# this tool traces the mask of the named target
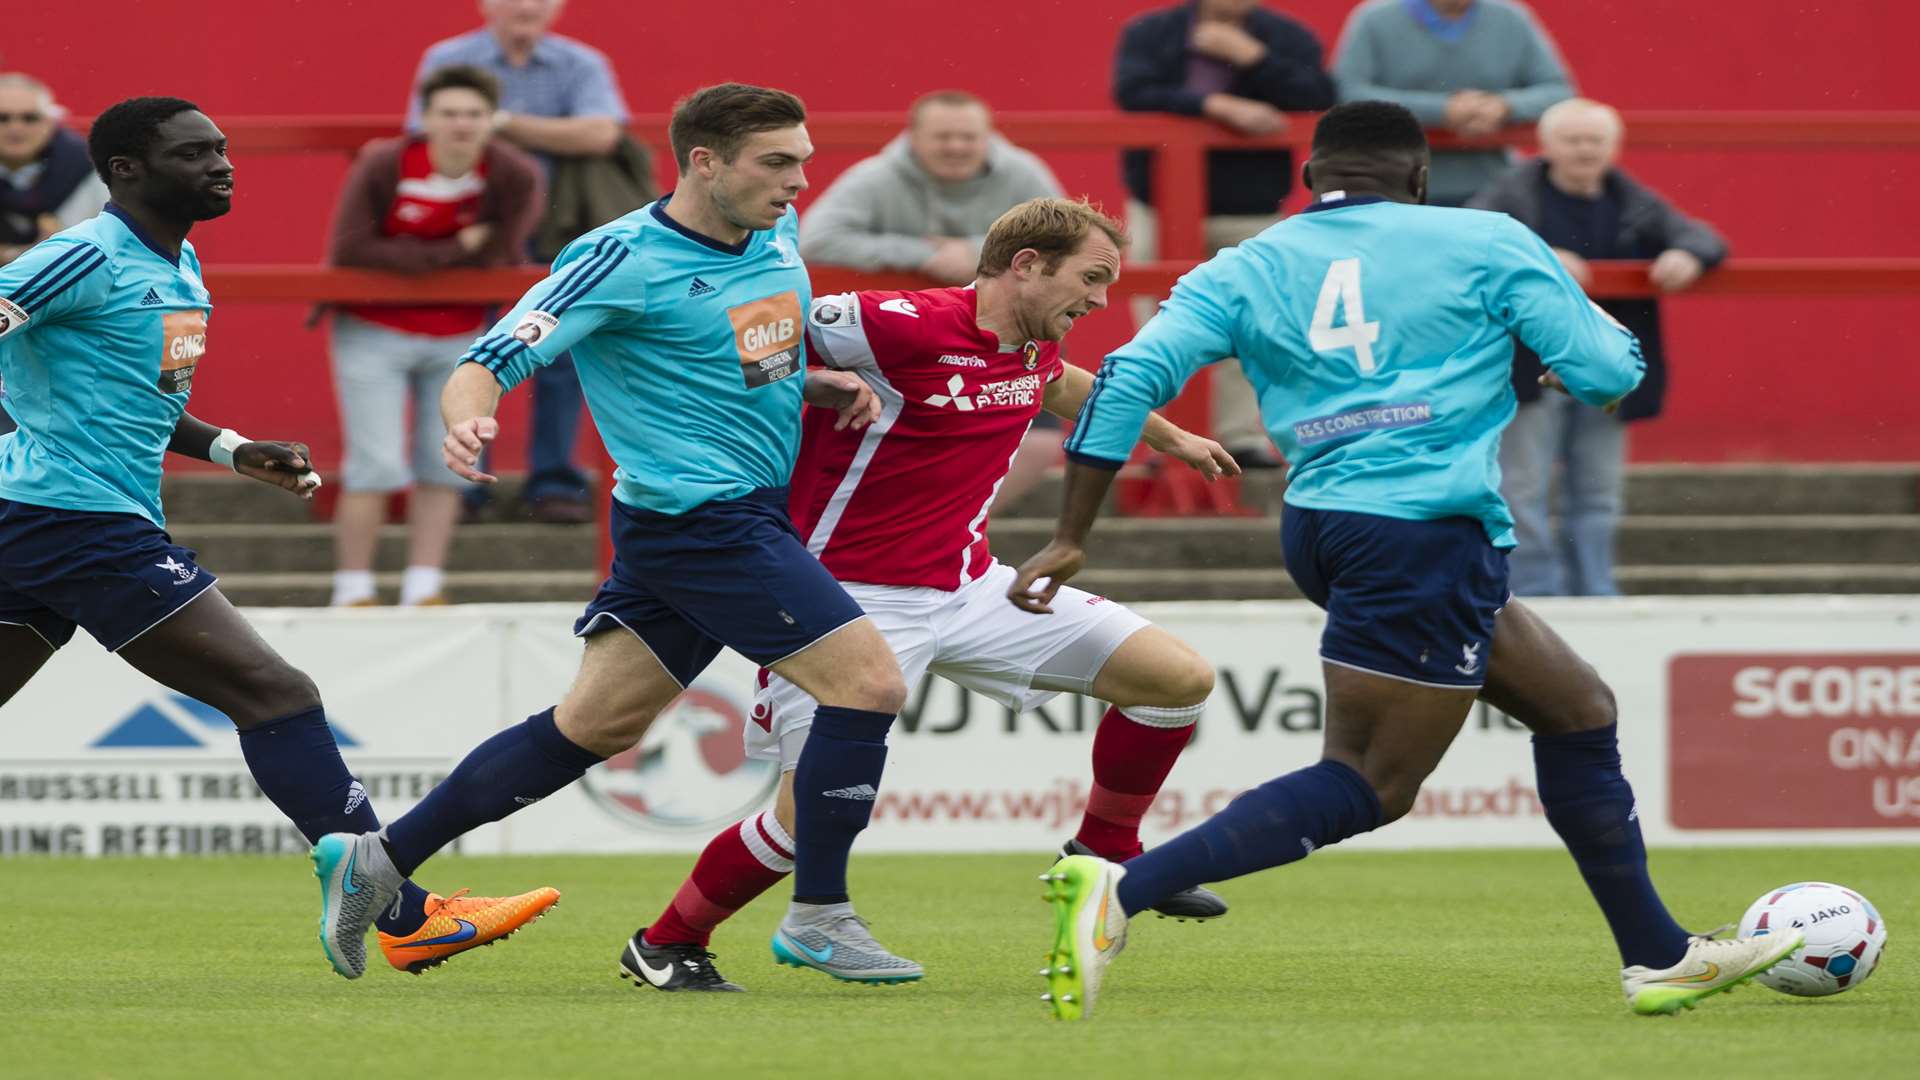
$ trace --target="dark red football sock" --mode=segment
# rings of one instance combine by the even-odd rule
[[[688,879],[682,884],[667,908],[646,930],[645,940],[653,946],[677,943],[709,944],[713,928],[793,872],[792,841],[770,810],[729,827],[714,838],[703,851]]]
[[[1111,706],[1104,715],[1095,735],[1093,750],[1093,786],[1076,840],[1104,858],[1120,861],[1137,856],[1142,849],[1138,834],[1140,823],[1192,733],[1199,706],[1188,709],[1135,709],[1130,711],[1164,723],[1144,723]]]

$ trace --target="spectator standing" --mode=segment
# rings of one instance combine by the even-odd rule
[[[429,46],[421,60],[408,110],[408,131],[419,131],[418,88],[430,72],[455,63],[480,67],[500,80],[500,107],[493,117],[496,135],[534,154],[549,171],[562,158],[611,155],[620,145],[628,113],[610,64],[602,53],[576,40],[547,32],[564,7],[564,0],[478,0],[485,26]],[[529,476],[522,497],[537,519],[558,522],[590,521],[592,510],[585,478],[572,460],[584,401],[570,355],[538,370],[533,377],[533,407],[528,455]]]
[[[1548,107],[1575,94],[1572,80],[1550,36],[1527,7],[1516,0],[1366,0],[1350,14],[1332,65],[1342,100],[1382,99],[1408,107],[1424,125],[1468,136],[1491,135],[1508,124],[1536,122]],[[1434,150],[1430,167],[1429,203],[1458,207],[1502,173],[1510,163],[1506,150]]]
[[[332,318],[332,358],[346,445],[342,493],[335,512],[336,566],[332,603],[338,607],[376,604],[373,566],[377,537],[390,493],[414,485],[408,504],[409,553],[401,591],[402,605],[445,604],[443,571],[464,484],[442,462],[439,398],[457,360],[490,317],[486,304],[397,305],[359,304],[342,307]],[[421,87],[421,135],[375,140],[362,149],[345,183],[333,222],[329,261],[336,265],[421,273],[453,267],[507,266],[519,263],[544,203],[541,172],[533,158],[491,136],[500,87],[492,75],[477,67],[453,65],[428,74]],[[406,446],[409,402],[413,413],[411,450]]]
[[[1609,299],[1597,304],[1639,338],[1647,368],[1645,378],[1612,415],[1582,406],[1562,394],[1543,393],[1537,379],[1544,370],[1535,354],[1517,345],[1513,382],[1521,403],[1500,450],[1503,496],[1512,508],[1518,545],[1511,557],[1511,587],[1516,595],[1617,595],[1613,547],[1624,500],[1625,424],[1659,415],[1668,379],[1658,299]],[[1615,166],[1625,130],[1616,111],[1599,103],[1576,97],[1547,108],[1538,125],[1539,159],[1513,167],[1467,205],[1507,213],[1540,234],[1583,288],[1591,285],[1590,259],[1651,259],[1651,281],[1664,292],[1683,291],[1727,257],[1727,244],[1709,225],[1680,213],[1668,201]],[[1549,500],[1556,469],[1559,473],[1559,529],[1550,526]]]
[[[801,221],[800,251],[810,266],[841,266],[855,270],[913,272],[948,286],[972,283],[987,230],[1007,210],[1028,199],[1063,195],[1059,182],[1039,157],[1012,144],[994,131],[991,110],[979,97],[965,91],[947,90],[922,95],[909,109],[907,129],[879,152],[849,167],[815,201]],[[1062,458],[1060,421],[1043,412],[1024,440],[995,501],[1001,506],[1016,501]]]
[[[0,73],[0,265],[6,264],[52,234],[99,214],[108,200],[107,188],[94,172],[84,138],[58,125],[63,114],[47,85],[22,73]],[[0,435],[13,430],[14,425],[4,406],[4,389],[0,387]]]
[[[1286,111],[1318,111],[1334,104],[1335,84],[1323,68],[1322,44],[1305,26],[1252,0],[1195,0],[1138,16],[1125,27],[1117,50],[1113,87],[1115,101],[1122,110],[1205,117],[1247,135],[1269,135],[1286,130]],[[1280,219],[1280,205],[1292,187],[1292,156],[1285,150],[1213,150],[1207,157],[1208,186],[1204,244],[1207,257],[1261,232]],[[1254,395],[1235,360],[1216,366],[1212,382],[1214,436],[1246,467],[1275,467],[1280,464],[1262,425]],[[1129,192],[1128,223],[1134,258],[1150,262],[1159,256],[1158,220],[1153,208],[1150,151],[1134,150],[1123,155],[1123,174]],[[1144,323],[1156,305],[1142,297],[1133,304],[1136,322]]]

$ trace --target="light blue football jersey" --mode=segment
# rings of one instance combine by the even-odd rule
[[[741,245],[727,245],[688,230],[665,215],[665,198],[579,237],[559,254],[549,275],[461,357],[490,369],[507,390],[571,349],[590,411],[617,467],[615,497],[635,508],[678,515],[709,501],[787,484],[797,450],[805,365],[803,317],[811,301],[811,287],[798,253],[796,213],[790,208],[772,230],[753,232]]]
[[[0,498],[53,508],[140,514],[164,528],[160,491],[163,458],[206,350],[210,300],[193,247],[184,243],[177,263],[111,204],[103,213],[51,237],[0,269],[0,382],[19,430],[0,438]]]
[[[1267,430],[1290,465],[1286,503],[1420,521],[1462,515],[1480,520],[1494,545],[1512,547],[1512,518],[1499,492],[1498,439],[1516,410],[1510,377],[1515,336],[1535,351],[1581,401],[1597,407],[1617,400],[1638,385],[1645,369],[1637,340],[1590,301],[1536,234],[1503,213],[1422,206],[1329,192],[1330,197],[1184,274],[1159,312],[1134,339],[1107,358],[1068,445],[1069,454],[1087,463],[1115,467],[1129,456],[1149,410],[1170,401],[1202,365],[1237,356],[1254,388]]]

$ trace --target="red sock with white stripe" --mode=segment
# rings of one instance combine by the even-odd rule
[[[1121,862],[1142,852],[1137,828],[1190,737],[1204,706],[1200,704],[1179,708],[1109,707],[1096,732],[1093,749],[1093,786],[1076,840],[1102,857]]]
[[[793,872],[793,842],[770,810],[732,825],[715,837],[703,851],[688,879],[682,884],[664,913],[647,928],[644,939],[652,946],[679,943],[708,944],[713,928]]]

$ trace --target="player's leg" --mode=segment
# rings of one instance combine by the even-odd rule
[[[919,964],[894,954],[875,940],[851,904],[846,874],[851,847],[869,821],[878,795],[887,753],[886,734],[907,693],[900,662],[872,616],[856,620],[772,668],[819,703],[793,771],[795,862],[793,899],[770,944],[777,961],[790,966],[814,968],[843,981],[890,984],[919,980],[925,972]]]
[[[481,825],[503,819],[578,780],[588,768],[637,743],[655,715],[678,694],[683,684],[666,670],[645,641],[617,628],[590,635],[576,680],[560,703],[480,743],[415,807],[378,832],[335,832],[319,839],[312,855],[322,886],[321,946],[338,974],[357,979],[364,969],[361,941],[376,912],[391,899],[402,880],[443,847]]]
[[[5,705],[44,665],[53,655],[55,648],[27,625],[0,623],[0,706]]]
[[[753,722],[745,726],[746,753],[750,758],[776,761],[781,770],[774,807],[723,828],[704,848],[691,871],[660,915],[637,930],[622,948],[617,972],[638,987],[645,985],[665,991],[737,991],[742,988],[719,976],[707,947],[717,926],[792,873],[794,845],[793,773],[810,726],[815,702],[790,682],[762,668],[753,709]]]
[[[235,723],[248,769],[261,790],[312,842],[334,833],[373,833],[381,824],[366,790],[344,765],[314,682],[278,654],[214,586],[118,650],[124,660],[159,683],[220,710]],[[372,917],[389,961],[396,967],[417,973],[458,953],[499,939],[545,912],[559,897],[548,887],[515,896],[442,898],[403,878]],[[406,944],[444,937],[435,926],[453,930],[457,916],[471,922],[479,931],[423,951]]]
[[[1538,793],[1549,822],[1570,851],[1617,942],[1628,1000],[1640,1012],[1671,1012],[1753,976],[1796,946],[1773,938],[1715,941],[1690,936],[1669,914],[1650,878],[1633,792],[1621,769],[1614,695],[1594,669],[1529,608],[1514,600],[1499,614],[1482,698],[1532,729]]]

